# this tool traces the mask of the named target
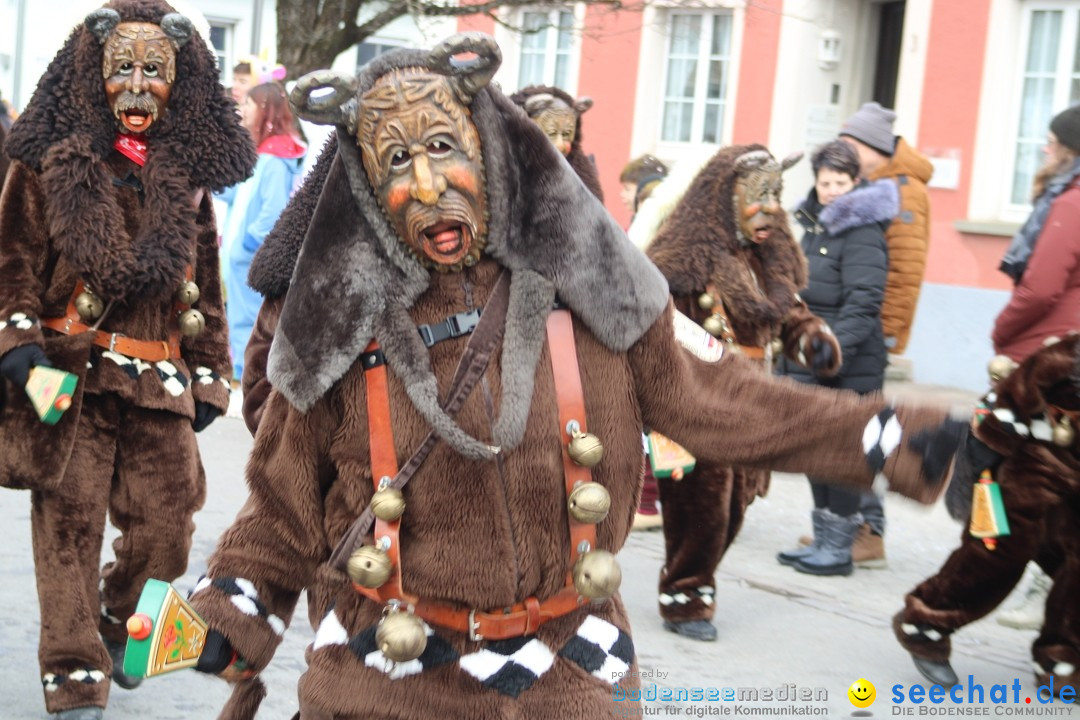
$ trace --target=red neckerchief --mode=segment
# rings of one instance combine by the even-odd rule
[[[147,142],[142,137],[121,133],[118,134],[114,143],[114,148],[141,167],[145,165],[148,155],[148,150]]]

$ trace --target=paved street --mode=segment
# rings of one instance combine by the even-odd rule
[[[769,497],[754,502],[740,537],[722,565],[717,585],[719,641],[710,645],[684,640],[663,631],[655,608],[655,582],[663,558],[661,533],[634,534],[620,556],[624,577],[622,594],[631,616],[645,688],[749,688],[791,691],[791,684],[828,697],[801,705],[775,702],[649,702],[644,709],[648,715],[693,717],[803,707],[818,717],[850,717],[854,709],[846,696],[848,686],[862,677],[877,686],[878,700],[869,710],[875,718],[899,714],[890,701],[893,685],[923,682],[893,638],[888,622],[911,585],[935,571],[956,543],[961,529],[940,507],[927,509],[891,495],[887,503],[889,569],[857,572],[848,578],[815,578],[778,565],[772,557],[809,529],[810,492],[802,476],[776,475]],[[0,493],[0,518],[6,541],[0,548],[0,719],[45,719],[36,662],[37,616],[26,493]],[[216,422],[199,437],[210,483],[209,501],[196,519],[198,525],[189,573],[176,583],[184,592],[193,587],[217,538],[245,499],[242,470],[251,442],[241,421],[225,418]],[[1006,707],[1024,710],[1024,697],[1035,697],[1027,649],[1035,634],[1007,629],[988,618],[954,636],[954,666],[965,681],[969,672],[989,693],[991,685],[1021,683],[1020,704]],[[227,694],[226,684],[190,671],[147,681],[134,693],[114,687],[106,719],[200,720],[215,717]],[[312,637],[302,604],[285,642],[265,675],[270,691],[259,717],[288,720],[295,710],[295,681],[303,667],[303,649]],[[971,401],[970,394],[901,385],[901,392],[959,403]],[[988,715],[1000,715],[1006,706],[988,707]],[[907,704],[915,716],[928,706]],[[1055,710],[1080,710],[1056,703]],[[613,702],[613,711],[627,708]]]

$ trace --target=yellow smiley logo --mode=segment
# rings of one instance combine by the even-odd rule
[[[867,708],[876,700],[876,690],[873,684],[861,677],[848,688],[848,697],[852,705],[858,708]]]

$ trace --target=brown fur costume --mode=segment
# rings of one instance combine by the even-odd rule
[[[177,76],[166,112],[148,133],[149,158],[142,167],[112,149],[118,126],[104,94],[101,43],[82,25],[74,31],[48,68],[27,108],[12,129],[5,146],[13,161],[0,206],[0,353],[37,343],[54,362],[80,375],[81,403],[67,412],[60,432],[28,418],[24,393],[6,382],[0,397],[0,480],[4,485],[37,487],[36,478],[52,476],[60,487],[32,492],[32,519],[42,625],[39,652],[47,708],[51,712],[82,706],[106,706],[111,663],[100,637],[120,642],[127,636],[120,619],[132,613],[146,577],[175,578],[185,571],[192,530],[191,516],[203,502],[205,482],[191,425],[197,402],[226,410],[229,364],[219,272],[215,223],[208,188],[221,188],[245,178],[254,164],[254,151],[218,81],[214,57],[197,35],[177,51]],[[64,336],[42,328],[36,319],[63,316],[79,279],[112,304],[99,329],[141,340],[166,340],[176,323],[172,297],[189,263],[202,294],[195,306],[207,319],[204,333],[181,341],[181,357],[150,364],[89,345],[88,336]],[[126,21],[158,22],[173,9],[159,0],[115,0],[108,5]],[[99,570],[106,511],[123,534],[115,544],[116,562]],[[143,186],[144,198],[132,187],[113,184],[133,176]],[[31,322],[13,323],[10,318],[23,315]]]
[[[582,121],[582,113],[575,110],[577,118],[575,126],[575,136],[569,153],[565,158],[585,185],[597,198],[602,203],[604,199],[596,166],[594,159],[583,150]],[[574,109],[579,102],[563,90],[553,86],[532,85],[522,89],[510,96],[511,100],[519,106],[524,108],[526,101],[534,95],[546,94],[554,96],[565,103],[569,108]]]
[[[299,689],[302,720],[457,718],[597,718],[611,712],[612,680],[580,652],[587,636],[634,669],[627,617],[619,598],[581,608],[541,626],[533,636],[489,643],[434,625],[422,660],[387,668],[371,641],[383,608],[357,593],[345,575],[328,564],[330,552],[372,498],[365,374],[359,357],[370,339],[377,338],[387,359],[394,450],[399,458],[408,458],[430,430],[440,439],[404,492],[407,505],[401,528],[403,583],[408,592],[474,609],[496,608],[554,594],[565,582],[570,542],[561,461],[563,450],[544,323],[556,294],[571,309],[589,428],[607,448],[591,476],[611,493],[612,509],[597,529],[597,546],[615,552],[624,543],[638,498],[641,462],[640,427],[648,421],[706,459],[818,471],[864,488],[875,474],[862,446],[863,429],[884,409],[880,401],[775,383],[732,354],[708,363],[673,343],[673,317],[664,280],[627,239],[534,123],[494,87],[477,89],[469,109],[482,143],[490,226],[484,259],[459,273],[429,273],[407,254],[380,209],[360,163],[359,148],[343,126],[318,202],[296,201],[312,214],[268,360],[272,386],[247,470],[250,499],[219,545],[191,602],[257,672],[270,661],[301,591],[311,588],[310,618],[318,630]],[[505,333],[477,387],[452,419],[439,406],[467,340],[464,336],[424,348],[414,326],[485,304],[498,275],[508,270],[512,281]],[[885,459],[883,469],[899,491],[928,501],[941,489],[922,475],[922,458],[911,445],[920,428],[936,427],[944,416],[937,411],[900,408],[905,442]],[[381,56],[364,68],[356,83],[358,94],[394,68],[427,66],[428,53],[402,50]],[[528,657],[537,677],[507,668],[496,674],[489,661],[516,649]],[[239,720],[254,712],[248,685],[222,716]],[[347,214],[336,200],[352,194]],[[609,633],[604,641],[590,634],[595,627]],[[768,407],[791,408],[777,419]]]
[[[1032,648],[1037,683],[1048,684],[1052,674],[1055,688],[1080,685],[1080,520],[1080,457],[1075,440],[1065,448],[1047,440],[1047,420],[1056,421],[1064,410],[1075,420],[1080,414],[1080,334],[1072,334],[1061,341],[1035,352],[1000,384],[990,413],[977,428],[976,436],[1004,458],[993,473],[999,484],[1011,534],[997,539],[996,549],[989,551],[981,540],[969,535],[966,517],[960,544],[936,575],[922,582],[905,597],[905,608],[894,617],[893,627],[899,642],[913,655],[936,661],[948,661],[951,649],[950,634],[995,610],[1020,580],[1029,561],[1035,560],[1054,581],[1047,600],[1044,625]],[[967,483],[974,482],[977,470],[967,477]]]
[[[735,210],[732,203],[736,178],[735,159],[748,152],[765,149],[761,144],[724,148],[701,170],[646,252],[668,280],[676,308],[700,324],[709,314],[697,301],[711,283],[721,297],[739,345],[762,347],[781,337],[790,356],[796,354],[800,336],[820,332],[824,323],[808,311],[796,294],[807,282],[806,263],[783,217],[779,216],[766,242],[742,247],[736,237]],[[661,616],[668,621],[710,620],[715,612],[715,570],[740,529],[748,504],[768,490],[769,472],[701,462],[681,481],[659,477],[660,503],[663,514],[666,556],[659,583]]]

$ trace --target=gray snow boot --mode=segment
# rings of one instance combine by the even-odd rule
[[[811,543],[792,550],[779,552],[776,557],[778,562],[783,565],[792,566],[798,561],[811,555],[817,551],[824,535],[825,515],[828,511],[824,509],[814,508],[811,514],[813,529],[813,538]]]
[[[91,706],[71,709],[62,711],[56,714],[56,720],[103,720],[103,711],[101,707]]]
[[[863,522],[863,517],[859,512],[847,517],[837,515],[826,509],[813,511],[823,513],[823,522],[819,544],[812,553],[795,561],[793,567],[800,572],[822,576],[849,575],[853,572],[852,547],[856,535]]]

